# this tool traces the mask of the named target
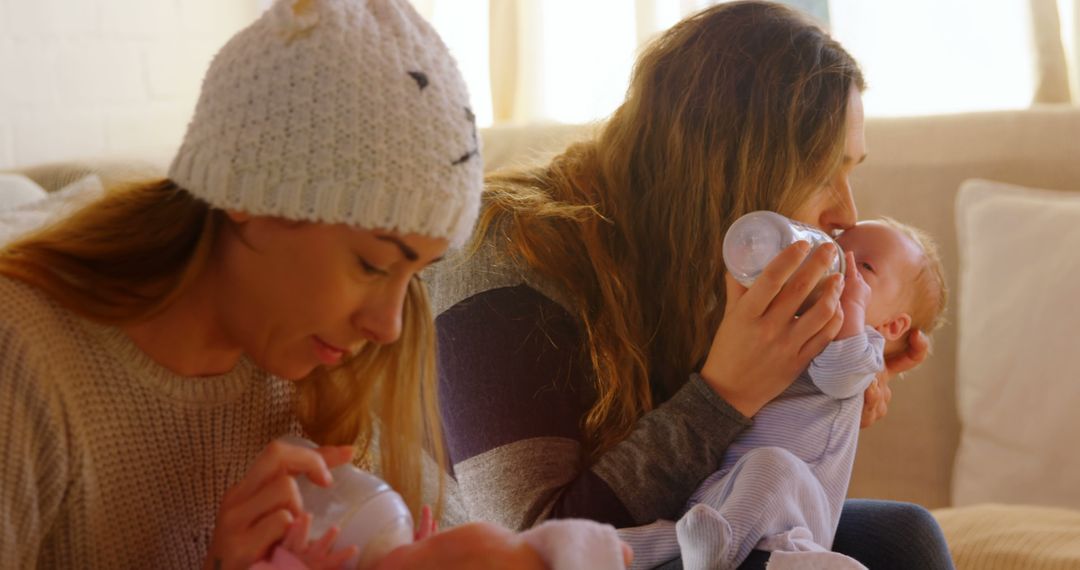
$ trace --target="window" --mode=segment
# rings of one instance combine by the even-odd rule
[[[1038,100],[1047,81],[1059,81],[1051,101],[1068,101],[1070,76],[1075,93],[1077,49],[1075,41],[1076,0],[802,0],[784,0],[823,23],[861,64],[870,87],[864,97],[867,115],[890,116],[1023,108]],[[615,109],[624,96],[633,61],[640,46],[684,16],[712,4],[712,0],[413,0],[423,14],[431,19],[457,57],[468,82],[480,124],[551,121],[577,123],[603,119]]]

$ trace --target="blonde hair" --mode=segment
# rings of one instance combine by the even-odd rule
[[[855,61],[821,29],[790,8],[767,2],[722,3],[681,21],[650,44],[637,60],[625,101],[600,128],[595,138],[572,145],[543,168],[495,173],[487,178],[486,206],[477,235],[506,234],[511,254],[562,289],[581,328],[597,396],[584,421],[586,460],[626,437],[639,417],[675,392],[703,361],[722,316],[725,300],[721,246],[723,234],[737,217],[752,210],[767,209],[790,214],[809,199],[842,164],[849,92],[865,86]]]
[[[104,197],[52,225],[24,237],[0,249],[0,273],[39,288],[65,308],[88,319],[116,326],[147,319],[168,307],[204,269],[222,231],[232,229],[225,213],[198,199],[167,179],[109,189]],[[426,448],[440,469],[437,511],[441,506],[444,482],[440,474],[445,458],[437,410],[433,322],[424,285],[416,279],[409,286],[404,307],[402,336],[394,345],[367,345],[357,355],[333,370],[318,369],[298,384],[297,415],[306,433],[321,444],[355,444],[366,458],[378,437],[380,475],[401,494],[417,516],[422,505],[423,454]]]
[[[911,297],[911,328],[921,331],[929,337],[944,324],[948,293],[947,285],[944,274],[944,265],[936,242],[927,232],[889,217],[882,217],[875,220],[892,228],[904,235],[919,247],[922,253],[922,263],[914,279]]]

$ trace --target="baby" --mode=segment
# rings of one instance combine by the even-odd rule
[[[726,451],[720,470],[705,480],[690,500],[683,518],[618,531],[635,550],[634,569],[653,566],[681,554],[684,568],[736,568],[753,549],[833,558],[837,568],[861,568],[857,561],[830,552],[848,485],[855,455],[863,400],[862,395],[883,368],[885,357],[905,352],[909,330],[917,329],[929,334],[939,325],[946,300],[946,287],[936,246],[925,233],[887,218],[859,223],[836,239],[846,254],[845,286],[840,301],[844,320],[838,335],[785,392],[758,412],[753,423]]]
[[[338,492],[319,493],[313,486],[300,483],[305,502],[312,498],[314,513],[305,512],[299,515],[266,560],[257,563],[248,570],[335,570],[344,568],[360,570],[386,570],[456,568],[498,568],[568,570],[587,567],[599,570],[622,570],[633,560],[630,548],[619,540],[613,527],[587,520],[569,519],[549,521],[519,534],[494,524],[474,523],[461,525],[444,532],[438,532],[430,508],[424,505],[415,535],[404,504],[381,480],[348,466],[335,468],[338,476],[351,481],[347,489],[337,489],[342,481],[335,481],[334,487]],[[316,517],[322,518],[320,527],[333,520],[343,520],[350,530],[339,541],[339,528],[332,526],[317,540],[308,540]],[[355,516],[339,519],[344,511],[352,512]],[[326,500],[346,502],[327,505]],[[406,525],[402,534],[401,521]]]

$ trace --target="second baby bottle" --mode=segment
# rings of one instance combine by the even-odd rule
[[[297,484],[303,500],[303,508],[313,514],[310,536],[319,538],[332,526],[337,526],[340,531],[334,546],[335,550],[354,545],[360,548],[359,554],[346,564],[347,568],[364,569],[372,566],[394,548],[413,541],[413,522],[410,511],[400,496],[384,480],[346,463],[331,470],[334,480],[329,489],[317,486],[305,477],[297,477]],[[309,440],[287,435],[283,440],[296,445],[315,448],[315,444]]]

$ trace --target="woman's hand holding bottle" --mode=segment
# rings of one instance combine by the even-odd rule
[[[204,566],[205,570],[245,570],[258,561],[264,559],[273,546],[283,540],[295,521],[303,514],[302,503],[295,477],[302,474],[321,486],[329,486],[332,480],[329,469],[350,462],[353,451],[352,446],[330,446],[310,449],[276,440],[270,443],[259,455],[243,479],[226,492],[219,511],[208,555]]]
[[[782,250],[748,289],[739,284],[731,275],[725,275],[727,296],[723,321],[718,329],[700,374],[709,386],[741,413],[750,417],[789,386],[814,357],[837,335],[843,320],[839,302],[843,287],[843,275],[835,274],[823,280],[838,253],[834,244],[824,244],[810,253],[809,243],[800,241]],[[820,283],[821,295],[803,311],[799,310]]]

